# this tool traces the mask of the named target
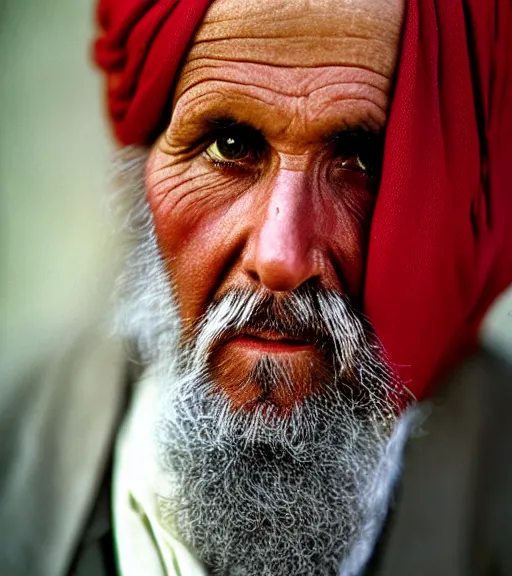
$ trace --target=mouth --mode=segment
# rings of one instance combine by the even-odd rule
[[[326,376],[327,364],[322,343],[313,334],[291,333],[284,330],[278,331],[252,328],[233,335],[223,345],[218,347],[210,358],[211,374],[219,389],[228,396],[234,409],[249,411],[269,405],[273,414],[277,409],[284,418],[294,406],[302,403],[304,399],[319,391]]]
[[[279,334],[275,332],[266,331],[258,333],[245,333],[237,336],[230,340],[229,344],[250,351],[269,354],[286,354],[311,351],[315,348],[315,344],[311,342],[288,335]]]

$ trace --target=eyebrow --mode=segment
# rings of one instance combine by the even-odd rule
[[[194,141],[198,142],[210,137],[215,132],[233,129],[244,129],[259,134],[262,139],[267,140],[264,130],[252,123],[251,118],[240,119],[235,110],[224,107],[222,111],[215,110],[213,106],[208,106],[206,110],[191,110],[192,118],[188,117],[186,123],[188,127],[187,132],[192,127],[195,134]],[[340,119],[321,136],[321,141],[328,145],[341,144],[348,138],[352,138],[361,144],[365,142],[370,146],[382,145],[384,139],[385,127],[373,129],[362,119],[361,123],[357,122],[349,123]],[[177,124],[182,125],[183,118]],[[177,132],[179,134],[181,130],[179,128]]]
[[[367,128],[356,125],[348,125],[341,128],[336,128],[331,131],[323,138],[324,142],[329,143],[335,142],[347,137],[348,136],[356,137],[362,140],[366,140],[370,142],[377,142],[383,139],[384,135],[385,129],[381,129],[377,131],[367,129]]]
[[[213,129],[221,130],[236,127],[245,128],[253,130],[260,132],[257,128],[251,125],[246,122],[238,121],[235,117],[227,115],[220,116],[213,116],[205,119],[206,124]]]
[[[383,139],[383,134],[384,130],[374,131],[355,125],[357,126],[345,126],[342,128],[336,128],[329,132],[322,140],[327,143],[335,142],[343,139],[347,137],[354,137],[371,142],[377,142]],[[223,115],[221,116],[214,116],[206,119],[206,123],[213,129],[218,129],[222,130],[232,128],[244,128],[256,131],[262,133],[259,129],[248,123],[237,120],[234,116]]]

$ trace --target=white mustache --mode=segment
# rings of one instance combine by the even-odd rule
[[[223,343],[228,339],[248,332],[271,331],[284,337],[290,337],[312,342],[329,341],[337,349],[338,357],[346,365],[355,354],[356,350],[365,344],[366,334],[362,323],[351,308],[347,298],[332,291],[328,291],[307,286],[289,295],[276,297],[263,291],[231,290],[219,300],[210,305],[200,324],[198,335],[195,345],[196,357],[207,355],[214,348]]]
[[[364,389],[371,381],[371,388],[363,391],[369,398],[386,394],[401,407],[411,400],[410,394],[392,372],[381,346],[363,315],[355,310],[347,297],[335,291],[315,286],[305,286],[288,295],[276,297],[263,291],[231,290],[210,305],[199,325],[196,339],[188,353],[188,368],[205,365],[214,350],[233,337],[255,328],[273,330],[280,334],[290,335],[314,342],[320,340],[327,343],[338,371],[351,370],[359,375],[359,383]],[[380,361],[376,365],[376,356]]]

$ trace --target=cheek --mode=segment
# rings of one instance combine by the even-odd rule
[[[336,183],[324,181],[322,192],[319,196],[321,200],[319,233],[323,235],[322,245],[325,249],[327,259],[332,266],[340,286],[354,301],[361,302],[370,226],[376,197],[376,184],[366,178],[345,174],[343,182],[337,181]]]
[[[167,269],[171,276],[175,295],[178,301],[184,328],[204,311],[204,303],[208,301],[208,295],[213,290],[226,258],[232,248],[230,238],[240,210],[241,198],[248,184],[238,180],[231,182],[222,174],[208,169],[207,161],[200,157],[191,161],[175,159],[156,149],[151,155],[146,169],[146,187],[148,200],[153,216],[158,244]]]

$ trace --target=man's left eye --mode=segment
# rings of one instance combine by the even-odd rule
[[[344,131],[336,136],[334,141],[335,145],[334,155],[342,169],[360,173],[373,178],[379,176],[382,161],[383,147],[382,137],[379,135],[362,131]]]
[[[372,170],[371,166],[367,159],[363,159],[358,153],[356,155],[341,159],[340,164],[343,169],[366,173],[370,173]]]
[[[247,164],[259,159],[263,152],[264,144],[261,137],[256,131],[244,128],[240,129],[226,130],[216,136],[216,138],[208,147],[205,152],[208,158],[216,164],[221,165],[233,166]]]

